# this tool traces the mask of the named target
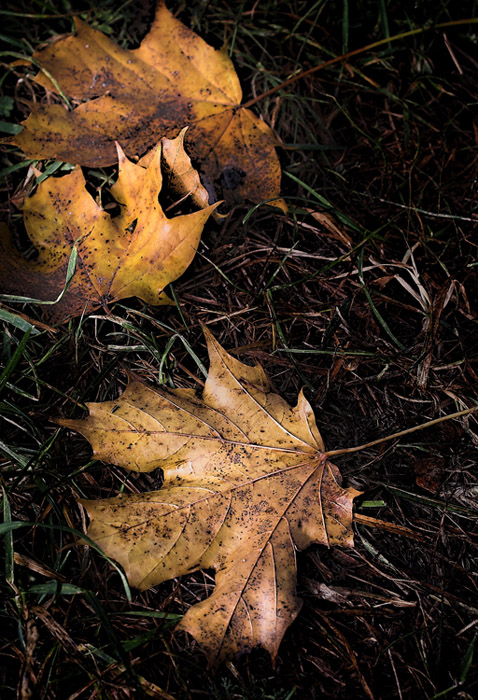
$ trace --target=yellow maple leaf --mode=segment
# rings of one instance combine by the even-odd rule
[[[55,300],[64,286],[69,259],[74,245],[77,249],[77,263],[74,275],[65,293],[57,303],[45,308],[50,321],[58,321],[127,297],[136,296],[153,305],[170,302],[162,290],[184,272],[194,257],[205,222],[218,205],[205,205],[205,194],[191,172],[190,161],[182,146],[183,133],[176,140],[163,139],[167,156],[166,163],[180,189],[193,181],[195,200],[202,199],[203,209],[189,214],[167,218],[157,199],[162,186],[161,147],[157,146],[148,158],[148,167],[129,161],[118,145],[119,176],[110,191],[121,207],[120,215],[112,217],[93,198],[85,188],[85,180],[79,165],[71,173],[59,178],[50,177],[42,182],[34,195],[26,199],[23,206],[24,221],[27,232],[38,253],[38,260],[27,261],[13,244],[8,227],[0,224],[0,288],[4,293],[26,295],[42,300]]]
[[[94,501],[81,500],[91,518],[88,534],[104,552],[122,565],[131,584],[143,590],[169,579],[200,569],[214,569],[216,584],[211,596],[190,608],[178,627],[192,634],[204,649],[212,666],[236,653],[261,645],[275,658],[284,633],[300,610],[301,602],[296,593],[296,552],[313,543],[353,547],[352,504],[359,491],[342,487],[339,469],[328,461],[311,406],[301,392],[296,408],[291,408],[273,389],[261,366],[249,367],[230,356],[206,330],[211,367],[201,399],[190,389],[153,388],[133,378],[119,400],[89,404],[90,416],[83,420],[61,420],[59,424],[77,430],[90,441],[96,458],[136,471],[164,470],[164,484],[160,490]]]
[[[140,155],[158,141],[160,135],[174,137],[183,126],[190,125],[188,144],[192,156],[199,164],[202,178],[209,191],[219,190],[227,202],[251,199],[254,203],[269,199],[273,205],[286,210],[285,202],[280,198],[280,166],[275,149],[277,142],[270,128],[251,111],[241,107],[242,91],[237,75],[225,48],[216,50],[176,19],[161,1],[150,31],[137,50],[124,50],[100,32],[76,19],[76,34],[60,40],[35,52],[34,59],[53,76],[67,96],[81,103],[69,112],[60,104],[41,105],[35,103],[22,131],[11,139],[31,158],[50,158],[95,167],[114,164],[115,160],[114,141],[118,141],[129,156]],[[56,91],[54,84],[41,72],[35,80],[52,92]]]

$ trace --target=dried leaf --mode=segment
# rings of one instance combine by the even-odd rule
[[[210,369],[201,399],[190,389],[153,388],[133,378],[119,400],[89,405],[90,416],[83,420],[61,420],[61,424],[79,431],[90,441],[96,458],[136,471],[164,470],[164,484],[160,490],[95,501],[81,501],[90,516],[89,536],[110,556],[122,565],[131,584],[143,590],[169,579],[200,569],[214,569],[216,585],[212,595],[189,609],[179,627],[194,636],[207,653],[211,666],[236,653],[261,645],[275,658],[284,633],[300,610],[301,602],[296,593],[296,552],[314,543],[353,547],[352,504],[359,491],[342,488],[339,470],[327,460],[311,406],[301,392],[296,408],[291,408],[273,389],[261,366],[249,367],[227,354],[207,330]]]
[[[188,142],[193,158],[200,164],[202,178],[209,191],[222,190],[226,201],[249,199],[255,202],[275,198],[274,205],[286,210],[286,204],[279,198],[280,167],[275,148],[277,142],[270,128],[250,111],[241,107],[242,91],[232,63],[225,48],[216,50],[176,19],[161,1],[150,31],[138,49],[129,51],[120,47],[100,32],[75,19],[76,33],[38,50],[33,58],[54,77],[68,97],[82,103],[70,112],[58,104],[34,105],[22,131],[12,139],[30,158],[50,158],[94,167],[114,164],[116,156],[113,144],[116,139],[129,156],[140,155],[158,141],[160,135],[175,136],[182,126],[189,125]],[[35,80],[52,92],[56,92],[55,85],[41,72]]]
[[[129,161],[118,145],[119,176],[110,192],[121,206],[121,213],[113,218],[95,201],[85,188],[85,180],[79,165],[68,175],[58,178],[50,177],[40,184],[35,194],[25,200],[23,211],[26,230],[39,255],[36,261],[27,261],[14,246],[8,228],[0,227],[0,276],[2,292],[25,295],[42,300],[55,300],[63,288],[70,254],[76,242],[78,255],[75,273],[66,292],[58,303],[46,308],[50,321],[60,321],[123,298],[136,296],[153,305],[170,302],[162,290],[184,272],[194,257],[205,222],[217,205],[208,206],[197,212],[168,219],[157,201],[162,186],[161,147],[154,148],[147,168]],[[187,161],[182,146],[163,139],[166,149],[175,150],[182,165]]]
[[[445,458],[438,455],[433,455],[435,456],[416,458],[413,460],[413,464],[415,476],[415,483],[420,487],[430,492],[435,495],[438,495],[443,483],[445,475]]]
[[[178,194],[183,198],[189,196],[196,205],[200,208],[207,208],[209,205],[209,197],[206,189],[202,184],[198,172],[192,165],[191,161],[184,148],[184,138],[188,128],[186,126],[180,133],[177,138],[171,139],[164,138],[162,141],[162,158],[168,180],[167,184],[171,190]],[[151,150],[139,160],[139,164],[146,168],[150,165],[151,161],[154,156],[154,150]]]

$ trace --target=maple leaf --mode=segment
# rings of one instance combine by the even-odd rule
[[[49,158],[96,167],[115,163],[114,140],[120,142],[128,156],[139,155],[158,141],[159,135],[174,136],[183,125],[190,125],[188,141],[192,156],[200,165],[202,178],[209,190],[219,186],[226,201],[249,199],[255,202],[272,199],[274,205],[286,211],[285,202],[279,198],[280,180],[280,165],[275,149],[278,144],[270,128],[251,111],[241,107],[242,92],[238,78],[226,49],[216,50],[173,16],[161,1],[150,31],[137,50],[125,50],[98,31],[75,19],[76,33],[36,51],[33,57],[57,82],[69,97],[82,103],[69,112],[60,104],[34,105],[22,131],[11,139],[31,158]],[[58,91],[46,74],[38,73],[35,81],[54,93]]]
[[[122,565],[131,584],[142,590],[198,569],[215,569],[215,587],[212,595],[190,608],[178,627],[194,636],[207,653],[211,666],[236,653],[261,645],[275,658],[283,635],[300,610],[301,602],[296,593],[296,553],[312,543],[353,547],[352,504],[359,492],[352,488],[342,488],[339,470],[328,461],[312,409],[301,391],[296,408],[291,408],[273,389],[261,366],[249,367],[229,355],[205,329],[210,360],[209,374],[200,399],[192,389],[153,388],[133,378],[119,400],[89,404],[89,417],[82,420],[61,420],[59,424],[77,430],[90,441],[96,458],[136,471],[164,470],[164,482],[161,490],[94,501],[81,500],[90,518],[88,534],[104,552]]]
[[[45,310],[51,321],[58,321],[119,299],[136,296],[153,305],[170,302],[162,290],[184,272],[194,257],[204,225],[217,205],[205,205],[205,192],[191,172],[191,163],[182,146],[183,132],[175,140],[162,139],[167,167],[177,188],[182,189],[193,184],[196,201],[202,199],[202,210],[168,219],[157,201],[162,186],[161,146],[157,146],[147,158],[148,167],[129,161],[119,146],[117,147],[119,171],[118,177],[110,192],[121,206],[121,214],[112,218],[92,197],[85,188],[85,180],[79,165],[71,173],[59,178],[49,177],[39,185],[35,194],[24,201],[23,210],[25,226],[31,240],[38,251],[38,260],[27,261],[14,245],[7,227],[0,225],[0,284],[3,291],[12,294],[30,295],[41,300],[55,300],[63,288],[73,245],[77,245],[77,263],[75,273],[65,293],[59,301]]]

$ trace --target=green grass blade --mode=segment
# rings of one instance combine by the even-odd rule
[[[32,335],[36,335],[41,332],[25,319],[24,319],[17,315],[4,309],[0,308],[0,321],[8,323],[25,332],[30,331]]]
[[[7,530],[5,534],[5,545],[4,549],[5,553],[5,578],[7,583],[13,588],[14,584],[14,555],[13,534],[12,530]],[[11,522],[11,510],[7,494],[4,487],[2,485],[3,511],[3,521],[8,526]]]
[[[0,120],[0,132],[7,134],[13,135],[18,133],[24,128],[20,125]]]
[[[362,232],[362,229],[352,219],[335,208],[333,204],[327,200],[324,196],[320,194],[313,188],[299,178],[288,171],[284,171],[284,174],[290,179],[300,185],[316,199],[317,199],[319,203],[327,209],[333,210],[339,220],[353,230],[358,232]]]
[[[390,33],[388,20],[387,7],[387,0],[379,0],[379,8],[380,20],[383,30],[385,36],[388,40],[390,37]]]
[[[377,320],[391,340],[395,343],[400,350],[405,351],[406,349],[404,345],[397,339],[376,307],[366,286],[363,275],[363,260],[364,250],[362,247],[358,256],[358,273],[362,288],[372,311],[377,319]]]
[[[0,391],[1,391],[20,360],[23,354],[23,352],[31,334],[33,328],[31,328],[26,331],[14,352],[7,364],[5,368],[0,376]]]
[[[116,654],[116,659],[123,663],[130,676],[134,677],[134,673],[131,667],[129,658],[114,629],[108,616],[103,606],[92,592],[84,589],[83,593],[84,597],[95,611],[108,638]]]
[[[28,590],[28,592],[40,595],[73,595],[84,592],[83,588],[67,583],[63,583],[55,580],[45,583],[32,585]]]
[[[62,532],[67,532],[80,539],[100,554],[117,571],[121,578],[126,596],[130,603],[132,599],[131,590],[123,570],[113,560],[108,557],[94,541],[85,534],[73,528],[67,526],[50,524],[48,523],[15,521],[0,524],[0,536],[11,531],[27,527],[30,528],[43,528],[51,530],[58,530]]]
[[[348,0],[343,0],[342,25],[342,53],[345,54],[348,52],[349,40],[349,11]]]
[[[476,631],[466,651],[464,656],[460,667],[458,679],[460,684],[464,684],[466,680],[473,661],[476,640],[478,636]]]
[[[48,300],[46,301],[33,298],[15,295],[7,295],[1,294],[0,299],[10,302],[21,303],[31,303],[37,305],[53,305],[57,303],[61,300],[68,289],[75,272],[78,254],[77,245],[75,244],[72,249],[69,258],[64,286],[59,295],[55,300]]]

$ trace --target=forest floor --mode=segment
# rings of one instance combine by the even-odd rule
[[[170,291],[177,305],[152,307],[132,298],[51,328],[38,305],[1,297],[0,318],[3,328],[0,375],[0,470],[5,518],[0,613],[0,681],[2,698],[73,700],[151,697],[239,699],[458,698],[469,700],[478,695],[478,667],[474,655],[478,616],[478,423],[473,413],[336,459],[346,484],[364,493],[355,501],[354,549],[313,546],[298,555],[298,590],[303,609],[286,633],[274,666],[261,648],[223,664],[214,676],[207,670],[204,653],[190,636],[173,633],[174,625],[193,603],[212,592],[211,572],[193,573],[127,597],[120,575],[98,552],[79,544],[73,531],[85,531],[86,517],[76,499],[105,497],[157,488],[159,475],[130,473],[92,458],[91,447],[78,433],[57,426],[55,419],[85,417],[85,403],[115,399],[125,390],[127,369],[153,384],[199,389],[208,357],[201,326],[206,324],[225,349],[246,364],[261,363],[278,393],[294,406],[302,386],[313,408],[327,449],[352,447],[476,405],[478,393],[477,261],[478,185],[478,25],[470,22],[440,25],[477,16],[477,2],[289,1],[168,0],[168,8],[215,48],[227,41],[247,102],[301,72],[358,48],[365,50],[325,67],[256,102],[252,109],[272,126],[281,143],[282,193],[289,211],[238,202],[221,222],[208,222],[195,260]],[[8,1],[1,15],[4,44],[1,106],[4,131],[28,117],[31,100],[43,100],[44,91],[32,83],[32,64],[12,63],[55,35],[71,31],[73,12],[129,49],[137,47],[152,21],[155,3],[63,0]],[[21,151],[5,143],[1,148],[2,219],[15,229],[22,225],[18,205],[36,182]],[[94,177],[106,181],[114,169],[98,169]],[[381,528],[367,525],[367,517],[385,521]],[[35,163],[44,172],[51,161]]]

